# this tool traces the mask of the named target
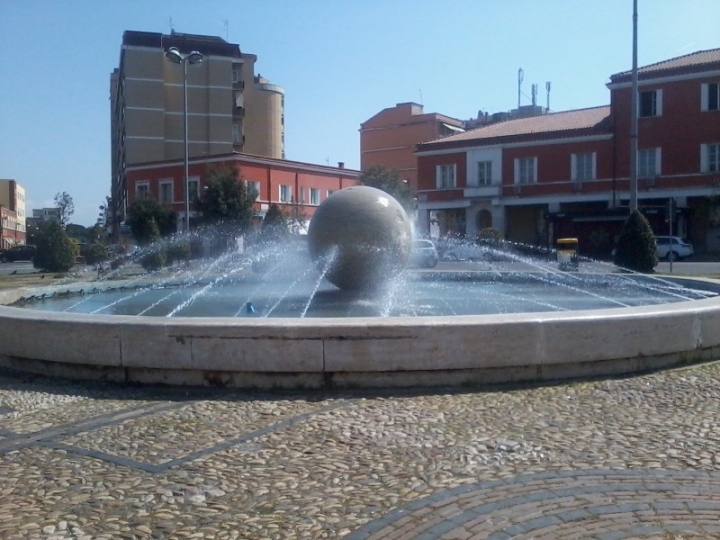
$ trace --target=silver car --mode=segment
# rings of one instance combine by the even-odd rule
[[[657,248],[657,253],[658,259],[677,260],[692,256],[694,253],[694,247],[689,243],[685,242],[682,238],[674,236],[656,236]]]
[[[409,259],[408,266],[419,267],[432,268],[437,265],[439,257],[434,244],[429,240],[419,239],[413,241],[411,254]]]

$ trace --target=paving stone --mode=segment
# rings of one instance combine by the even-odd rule
[[[74,382],[0,372],[0,537],[73,539],[82,538],[345,538],[349,540],[391,538],[516,538],[663,538],[720,538],[716,517],[720,507],[720,432],[717,421],[720,404],[720,365],[707,365],[628,378],[480,391],[289,393],[255,393],[225,390],[175,389]]]

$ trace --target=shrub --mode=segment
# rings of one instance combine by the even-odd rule
[[[497,245],[503,242],[503,236],[501,232],[497,229],[490,227],[479,230],[477,234],[477,239],[478,243],[483,243],[491,245]]]
[[[164,247],[160,245],[157,245],[150,248],[141,256],[140,261],[141,266],[147,271],[156,271],[160,269],[165,265],[166,259],[166,251]]]
[[[191,255],[191,246],[189,240],[174,240],[167,246],[166,253],[167,261],[165,262],[169,265],[176,261],[181,261],[189,259]]]
[[[656,239],[648,221],[638,210],[633,210],[624,224],[619,237],[613,261],[616,266],[638,272],[651,273],[658,263]]]
[[[93,265],[107,261],[110,257],[110,251],[107,245],[100,243],[96,243],[89,246],[85,252],[85,260],[88,265]]]
[[[50,220],[42,224],[37,231],[35,239],[37,250],[33,262],[35,268],[49,272],[66,272],[74,266],[78,250],[76,243],[71,240],[67,235],[58,221]]]

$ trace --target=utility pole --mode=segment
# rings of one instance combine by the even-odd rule
[[[637,9],[637,0],[633,0],[633,24],[632,79],[631,90],[632,94],[631,107],[630,154],[630,195],[629,206],[631,212],[638,209],[638,191],[637,187],[638,179],[638,166],[637,162],[638,146],[638,95],[637,50],[637,22],[638,18]]]

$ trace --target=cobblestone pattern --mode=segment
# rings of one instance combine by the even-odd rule
[[[0,372],[0,539],[87,540],[216,538],[220,539],[421,538],[659,538],[663,539],[720,538],[719,484],[720,458],[720,364],[621,379],[486,391],[387,392],[250,394],[239,391],[126,386],[76,382]]]
[[[518,477],[506,481],[486,482],[438,493],[394,511],[347,536],[345,540],[398,539],[414,539],[431,540],[457,538],[484,538],[496,540],[578,539],[616,540],[660,535],[671,539],[673,535],[692,534],[707,537],[720,534],[720,473],[684,472],[641,470],[633,471],[596,470],[592,471],[566,471]]]

